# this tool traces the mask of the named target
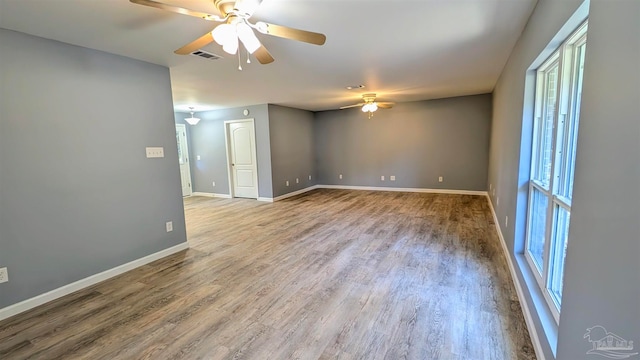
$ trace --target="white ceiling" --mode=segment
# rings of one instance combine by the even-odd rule
[[[0,27],[163,65],[170,68],[175,110],[187,110],[188,106],[195,106],[197,111],[269,103],[316,111],[331,109],[359,102],[362,92],[376,92],[381,101],[412,101],[491,92],[512,49],[535,5],[535,0],[264,0],[251,20],[259,20],[327,34],[327,41],[324,47],[258,34],[260,39],[277,61],[264,66],[254,60],[251,64],[243,64],[244,71],[237,71],[237,58],[227,54],[215,43],[203,49],[225,57],[214,61],[188,56],[174,55],[174,50],[211,30],[217,23],[134,4],[126,0],[0,0]],[[218,14],[211,0],[163,0],[167,3],[210,13]],[[346,90],[346,85],[366,85],[364,90]]]

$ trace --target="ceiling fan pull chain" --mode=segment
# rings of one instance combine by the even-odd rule
[[[250,54],[248,50],[247,51],[247,64],[250,64],[251,63],[250,58]]]
[[[238,48],[238,70],[241,71],[242,71],[241,60],[241,50],[242,49]]]

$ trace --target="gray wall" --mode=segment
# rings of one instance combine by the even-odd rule
[[[533,98],[534,75],[526,72],[533,63],[544,59],[550,53],[544,49],[554,40],[554,36],[560,32],[559,41],[570,34],[582,21],[574,17],[572,26],[564,26],[582,4],[582,0],[568,0],[564,1],[540,0],[531,16],[502,73],[494,91],[489,175],[490,197],[498,218],[502,233],[516,270],[516,275],[524,288],[523,292],[534,322],[534,329],[530,329],[540,340],[545,357],[553,360],[558,338],[558,328],[538,286],[522,254],[524,246],[531,147],[533,107],[525,104],[525,98],[530,105]],[[506,215],[512,220],[505,226]],[[529,87],[525,89],[525,80],[529,80]],[[560,45],[557,39],[555,45]]]
[[[318,183],[322,184],[468,190],[486,191],[486,186],[491,115],[491,94],[396,104],[392,110],[378,110],[370,120],[359,108],[321,112],[317,113],[314,130],[317,161]],[[396,176],[396,182],[388,181],[391,174]],[[440,175],[445,179],[442,183],[437,182]],[[385,175],[385,181],[380,180],[381,175]],[[343,179],[339,180],[339,174],[343,174]]]
[[[273,196],[275,197],[308,187],[316,184],[315,160],[313,143],[314,139],[313,129],[314,113],[309,111],[274,105],[268,105],[269,115],[273,188]],[[285,186],[288,179],[290,186]],[[296,184],[296,178],[300,180]],[[308,179],[311,174],[311,180]]]
[[[10,282],[0,285],[0,308],[7,306],[186,241],[186,236],[178,166],[176,148],[169,69],[126,58],[0,29],[0,267],[8,266]],[[145,146],[164,146],[166,158],[161,159],[145,159]],[[174,221],[174,231],[166,234],[165,221]]]
[[[592,347],[583,336],[589,326],[600,325],[621,336],[640,344],[640,227],[640,123],[637,118],[640,111],[640,80],[637,66],[640,61],[640,45],[637,35],[640,31],[640,2],[633,0],[610,1],[598,0],[591,1],[584,82],[572,215],[564,281],[563,304],[559,331],[554,325],[522,257],[526,212],[527,179],[529,175],[531,138],[530,117],[531,109],[524,106],[524,99],[532,99],[531,89],[525,89],[525,72],[559,31],[566,34],[572,29],[562,28],[568,20],[576,25],[576,16],[571,17],[581,5],[581,0],[540,0],[512,54],[495,89],[489,173],[489,183],[497,189],[491,200],[496,210],[520,282],[530,284],[524,291],[535,321],[535,332],[541,340],[546,358],[554,358],[551,349],[557,343],[558,359],[568,360],[590,358],[586,353]],[[504,225],[505,216],[517,220]],[[525,156],[518,158],[522,147]]]
[[[194,192],[202,192],[222,194],[230,194],[229,185],[225,143],[225,136],[224,121],[254,118],[255,128],[258,169],[259,197],[273,198],[272,184],[268,105],[259,105],[200,112],[195,115],[202,120],[196,125],[190,127],[190,149],[192,182]],[[244,108],[250,111],[248,116],[243,115]],[[184,117],[180,114],[175,114],[175,118]],[[201,160],[196,160],[199,154]],[[211,185],[215,180],[216,186]]]
[[[591,3],[586,59],[582,111],[580,122],[574,193],[574,210],[571,216],[570,235],[565,277],[564,304],[560,324],[558,359],[580,359],[588,347],[582,337],[587,326],[602,325],[608,330],[634,342],[636,353],[640,348],[640,72],[640,0],[612,1],[596,0]]]

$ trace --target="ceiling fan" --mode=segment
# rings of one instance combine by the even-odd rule
[[[344,109],[362,106],[362,111],[369,114],[368,115],[370,119],[373,115],[373,112],[377,111],[377,109],[390,109],[396,104],[392,102],[376,102],[376,93],[368,93],[362,95],[363,100],[364,102],[352,105],[340,107],[341,110]]]
[[[232,55],[238,54],[240,60],[239,47],[241,43],[248,52],[254,55],[261,64],[267,64],[274,61],[273,57],[255,35],[254,29],[263,34],[300,41],[317,45],[323,45],[327,37],[323,34],[258,21],[254,23],[248,21],[263,0],[211,0],[219,11],[222,17],[166,4],[152,0],[129,0],[133,3],[200,18],[210,21],[222,23],[196,40],[174,51],[178,55],[187,55],[205,46],[214,41],[222,46],[223,50]],[[250,62],[248,56],[246,62]],[[241,65],[238,70],[242,70]]]

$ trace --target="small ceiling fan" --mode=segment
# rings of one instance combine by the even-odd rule
[[[254,23],[248,21],[263,0],[211,0],[219,11],[222,17],[166,4],[152,0],[129,0],[133,3],[200,18],[210,21],[222,23],[196,40],[174,51],[178,55],[187,55],[205,46],[214,41],[222,46],[223,50],[232,55],[238,54],[240,42],[249,53],[253,54],[261,64],[267,64],[274,61],[273,57],[255,35],[254,29],[263,34],[300,41],[317,45],[323,45],[327,37],[323,34],[258,21]],[[250,62],[249,57],[246,62]],[[242,70],[241,65],[238,70]]]
[[[340,107],[341,110],[344,109],[362,106],[362,111],[369,114],[368,115],[370,119],[373,115],[373,112],[377,111],[377,109],[390,109],[396,104],[392,102],[376,102],[376,93],[368,93],[362,95],[362,97],[364,102],[357,104]]]

